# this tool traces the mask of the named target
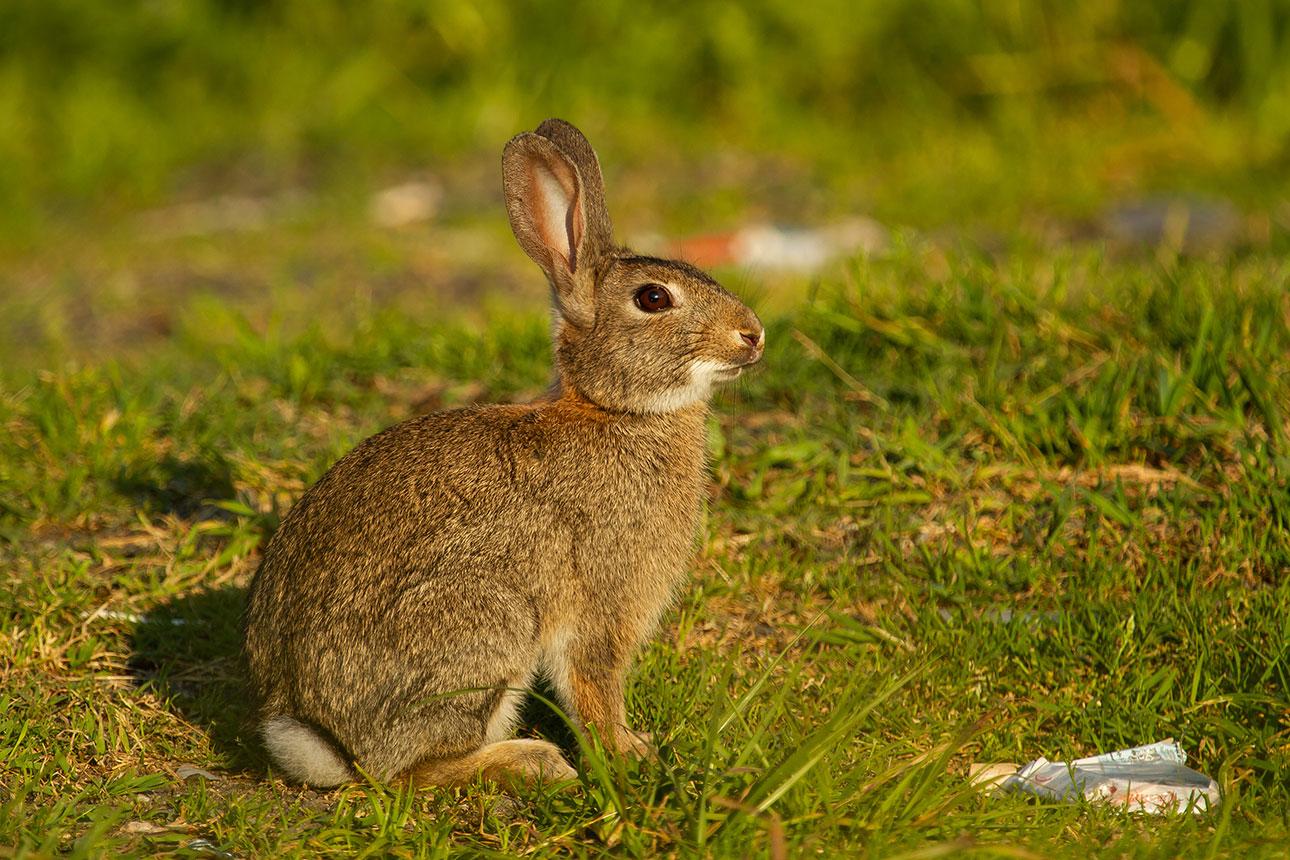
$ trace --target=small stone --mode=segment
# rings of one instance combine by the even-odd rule
[[[209,771],[191,764],[182,764],[176,770],[176,775],[180,781],[186,781],[193,777],[199,777],[206,780],[213,781],[220,781],[221,777]]]

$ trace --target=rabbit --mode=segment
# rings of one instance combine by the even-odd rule
[[[711,391],[762,359],[765,336],[759,317],[705,273],[684,262],[641,256],[615,244],[597,155],[580,131],[562,120],[551,119],[509,141],[502,156],[505,203],[520,248],[544,271],[553,293],[555,378],[548,391],[529,404],[474,406],[413,418],[370,437],[333,465],[284,517],[252,580],[243,617],[245,663],[256,705],[255,729],[280,773],[309,787],[328,787],[366,777],[421,786],[460,786],[482,780],[520,787],[575,778],[577,773],[552,742],[510,738],[527,688],[543,674],[580,731],[593,730],[607,749],[638,756],[652,747],[627,725],[623,687],[630,662],[678,591],[696,549],[707,473],[706,424]]]

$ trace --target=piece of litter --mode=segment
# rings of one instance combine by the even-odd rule
[[[125,834],[145,836],[162,834],[171,832],[171,828],[163,825],[158,825],[150,822],[135,820],[126,823],[120,827],[120,832]]]
[[[1240,211],[1228,200],[1192,194],[1164,194],[1114,204],[1106,209],[1100,218],[1102,231],[1111,244],[1122,247],[1168,247],[1189,253],[1196,253],[1227,249],[1241,241],[1243,221]]]
[[[174,617],[167,619],[148,616],[126,611],[105,609],[101,609],[97,611],[83,613],[82,618],[87,622],[99,619],[122,621],[135,624],[168,622],[172,626],[182,626],[188,623],[186,618]]]
[[[1067,762],[1051,762],[1041,757],[1019,768],[1008,764],[977,764],[970,767],[970,779],[974,785],[993,788],[996,793],[1026,793],[1045,799],[1074,802],[1082,797],[1089,802],[1120,807],[1128,811],[1158,814],[1207,811],[1220,805],[1221,795],[1217,783],[1207,776],[1186,766],[1186,755],[1177,743],[1168,740]]]
[[[136,219],[142,240],[158,240],[206,236],[219,234],[256,232],[277,224],[298,219],[307,209],[311,202],[309,197],[301,191],[289,189],[271,197],[257,197],[226,195],[206,200],[184,203],[144,212]]]
[[[176,775],[180,781],[186,781],[193,777],[199,777],[206,780],[214,781],[218,781],[222,778],[209,771],[191,764],[183,764],[176,768]]]
[[[859,215],[820,227],[792,227],[763,224],[748,225],[731,232],[694,237],[670,244],[666,251],[701,266],[726,265],[745,266],[754,269],[800,272],[814,272],[843,257],[881,253],[890,246],[890,237],[887,229],[874,220]]]
[[[1002,794],[1000,784],[1009,777],[1017,773],[1019,769],[1018,765],[1011,763],[972,763],[969,767],[969,780],[972,785],[982,788],[991,788],[994,794]]]
[[[396,228],[431,220],[438,212],[443,195],[443,189],[435,184],[423,181],[414,181],[386,188],[372,195],[369,204],[369,215],[377,225],[388,228]]]
[[[194,852],[198,857],[211,858],[218,858],[218,860],[237,860],[236,855],[230,853],[219,848],[208,840],[199,838],[190,841],[184,846],[187,851]]]

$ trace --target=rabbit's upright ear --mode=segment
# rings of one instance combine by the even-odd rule
[[[521,247],[545,272],[555,292],[561,314],[569,323],[584,329],[594,321],[594,271],[597,260],[612,244],[603,198],[603,184],[593,150],[577,130],[565,123],[561,123],[577,140],[560,129],[561,140],[554,140],[543,134],[527,133],[516,136],[506,145],[503,158],[504,189],[511,227]],[[549,130],[553,121],[546,122],[538,131]],[[564,146],[574,147],[574,152],[567,151]]]
[[[561,119],[552,118],[543,122],[538,128],[536,133],[552,141],[576,166],[583,184],[584,217],[586,228],[587,255],[606,253],[613,247],[612,226],[606,206],[604,181],[596,152],[586,138],[575,126]]]

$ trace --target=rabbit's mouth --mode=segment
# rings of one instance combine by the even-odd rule
[[[757,364],[763,355],[759,348],[749,356],[736,364],[728,365],[717,370],[713,373],[713,378],[718,381],[730,381],[740,376],[743,371]]]

